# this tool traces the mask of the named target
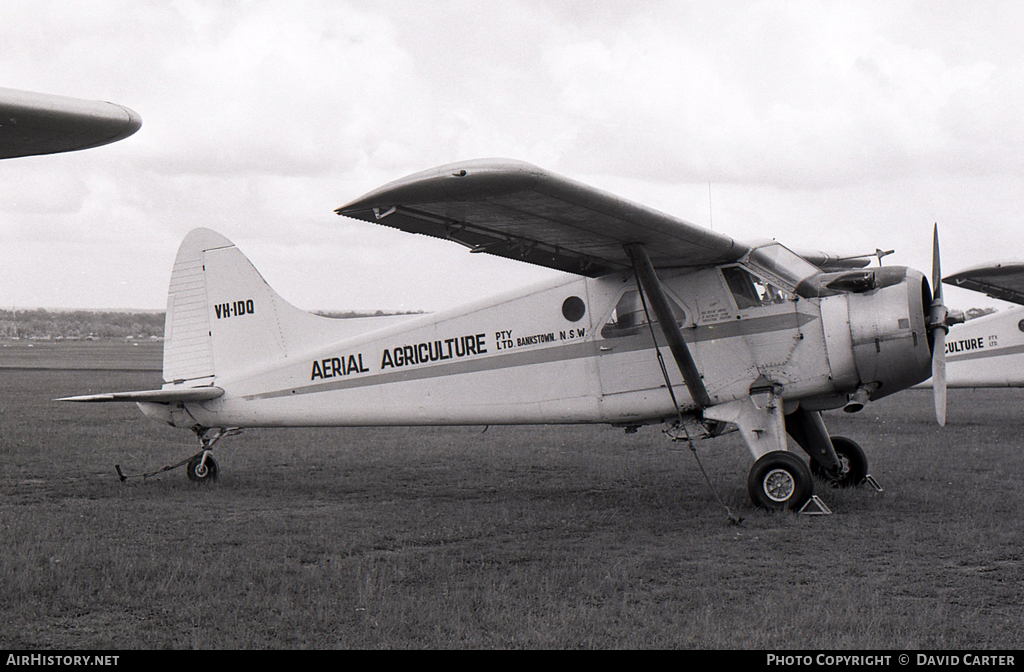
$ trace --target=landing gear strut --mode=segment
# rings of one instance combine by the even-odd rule
[[[868,476],[868,464],[866,454],[859,444],[848,438],[840,436],[832,436],[831,440],[839,461],[839,472],[837,476],[829,474],[812,456],[811,463],[811,472],[819,478],[832,483],[834,487],[842,488],[855,487],[863,484]]]

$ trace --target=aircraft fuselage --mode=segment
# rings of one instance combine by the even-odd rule
[[[1024,387],[1024,308],[1013,308],[971,320],[953,327],[950,331],[945,344],[948,387],[959,388],[992,387]]]
[[[144,409],[178,426],[198,424],[206,427],[594,423],[633,425],[660,422],[677,414],[654,350],[642,300],[630,273],[561,279],[528,292],[484,302],[463,310],[419,316],[272,361],[254,355],[252,367],[244,367],[244,324],[269,309],[258,297],[211,297],[212,305],[233,302],[250,308],[215,316],[221,342],[236,341],[235,366],[214,382],[226,392],[221,398],[175,406],[144,405]],[[663,272],[661,280],[678,313],[676,317],[714,404],[750,397],[752,380],[770,380],[793,409],[799,401],[812,410],[840,407],[860,384],[877,381],[880,397],[927,377],[929,352],[915,277],[863,294],[842,293],[804,298],[779,282],[757,276],[738,263],[694,271]],[[676,398],[685,412],[697,410],[658,328],[654,327]]]

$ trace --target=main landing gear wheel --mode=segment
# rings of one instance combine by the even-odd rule
[[[767,510],[798,510],[813,496],[813,478],[807,464],[797,456],[787,451],[773,451],[764,455],[756,461],[748,475],[748,491],[754,505]]]
[[[860,486],[864,482],[868,474],[868,464],[866,454],[859,444],[848,438],[834,435],[831,439],[840,464],[840,473],[837,479],[830,475],[819,463],[811,459],[811,470],[814,476],[831,483],[836,487],[843,488]]]
[[[216,481],[219,469],[217,464],[212,455],[206,455],[205,461],[201,455],[188,462],[186,469],[188,478],[193,482],[207,484]]]

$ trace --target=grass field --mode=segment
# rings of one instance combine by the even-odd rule
[[[858,415],[827,414],[831,430],[862,442],[885,492],[817,490],[836,515],[764,514],[749,504],[744,483],[751,460],[736,434],[701,443],[698,451],[720,495],[745,521],[733,526],[715,500],[688,450],[675,451],[655,427],[631,436],[607,427],[250,430],[217,445],[222,478],[212,487],[194,486],[180,469],[146,481],[118,482],[114,463],[131,473],[155,469],[195,452],[191,433],[155,424],[130,405],[68,405],[50,402],[54,396],[157,386],[158,372],[31,369],[2,370],[0,461],[0,648],[401,648],[470,647],[816,649],[1019,649],[1024,618],[1022,391],[950,391],[949,425],[942,431],[933,423],[930,391],[911,391],[869,406]]]
[[[146,340],[126,341],[118,339],[95,341],[52,341],[0,340],[0,369],[11,368],[52,369],[141,370],[162,371],[163,342],[159,340]]]

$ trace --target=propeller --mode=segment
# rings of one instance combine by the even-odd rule
[[[945,343],[950,325],[965,321],[963,315],[958,311],[950,312],[944,303],[940,258],[938,230],[936,222],[933,233],[932,277],[933,297],[928,316],[928,328],[932,335],[933,345],[931,368],[936,420],[940,426],[944,426],[946,418],[947,381],[946,376]]]

